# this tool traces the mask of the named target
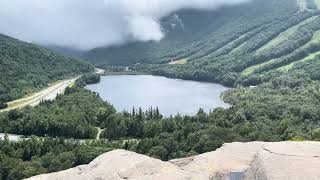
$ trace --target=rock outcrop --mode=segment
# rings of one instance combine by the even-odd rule
[[[316,180],[320,179],[320,142],[278,142],[274,143],[256,142],[250,142],[248,143],[231,143],[227,144],[215,151],[188,158],[172,160],[165,162],[132,152],[121,150],[115,150],[104,154],[98,157],[89,164],[80,166],[67,170],[55,173],[40,175],[28,179],[30,180],[104,180],[121,180],[125,179],[134,180],[187,180],[191,179],[198,180],[285,180]]]

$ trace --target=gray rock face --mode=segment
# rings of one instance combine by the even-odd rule
[[[168,162],[165,162],[132,152],[121,150],[116,150],[103,154],[87,165],[80,166],[64,171],[36,176],[28,179],[31,180],[119,180],[127,179],[132,180],[206,180],[316,180],[320,179],[320,142],[279,142],[275,143],[255,142],[247,143],[233,143],[227,144],[215,151],[188,158],[172,160]]]

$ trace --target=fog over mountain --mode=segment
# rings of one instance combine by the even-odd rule
[[[159,23],[159,20],[171,13],[181,9],[189,9],[210,10],[225,6],[247,2],[251,0],[152,0],[57,0],[28,0],[24,1],[18,0],[0,0],[0,22],[1,20],[0,33],[2,33],[29,42],[33,42],[44,45],[64,46],[84,50],[91,49],[97,47],[114,45],[124,43],[128,41],[148,41],[152,40],[157,41],[161,40],[165,35]]]

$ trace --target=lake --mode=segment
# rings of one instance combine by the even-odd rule
[[[111,75],[101,77],[100,83],[86,86],[86,88],[99,94],[101,98],[114,105],[115,108],[119,111],[127,110],[131,111],[133,107],[137,108],[140,107],[145,110],[151,107],[158,107],[161,113],[166,116],[179,114],[184,115],[195,115],[201,107],[208,113],[211,109],[219,107],[227,108],[230,106],[220,99],[220,94],[228,89],[228,88],[218,84],[212,83],[208,83],[167,78],[159,76],[145,75]]]

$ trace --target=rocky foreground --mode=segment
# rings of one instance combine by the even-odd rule
[[[191,179],[198,180],[202,179],[207,180],[294,180],[320,180],[320,142],[279,142],[275,143],[255,142],[249,143],[233,143],[227,144],[215,151],[192,157],[165,162],[132,152],[121,150],[116,150],[103,154],[87,165],[80,166],[67,170],[55,173],[40,175],[28,179],[32,180],[94,180],[120,180],[124,179],[137,180],[180,180]]]

